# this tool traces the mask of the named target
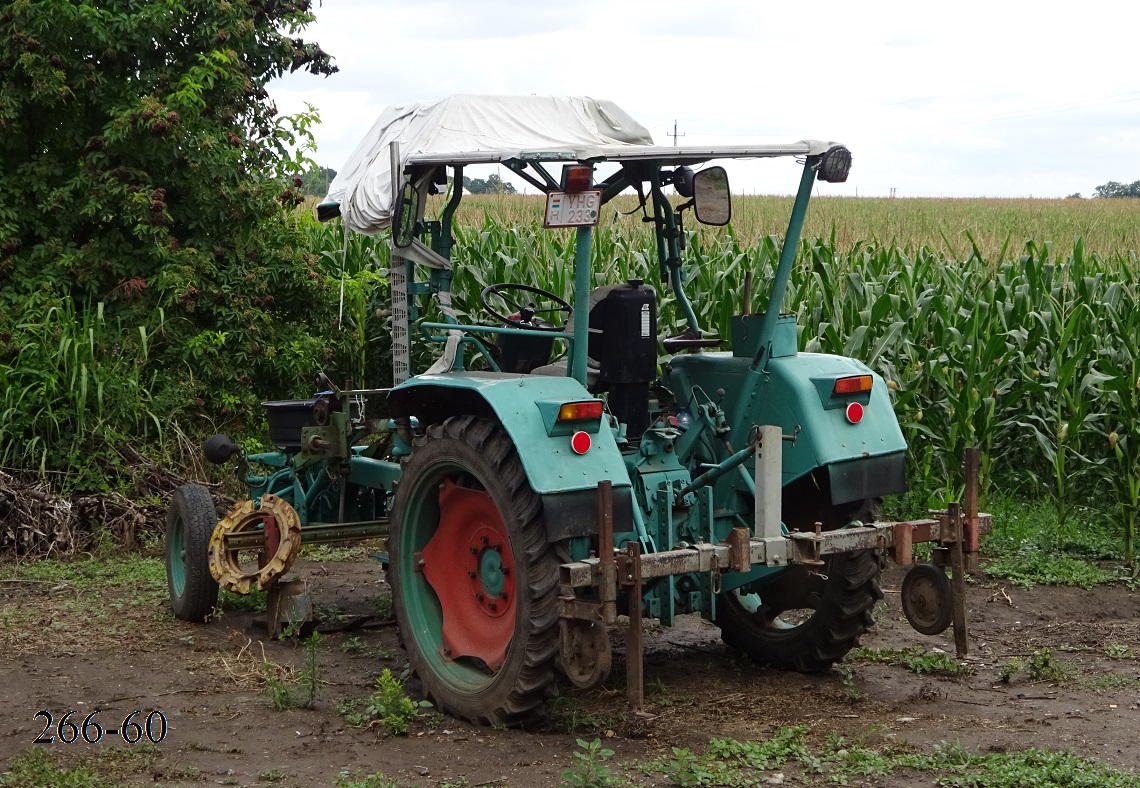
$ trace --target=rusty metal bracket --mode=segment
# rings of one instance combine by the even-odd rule
[[[739,572],[750,571],[751,565],[749,544],[750,538],[748,529],[742,527],[732,529],[724,543],[729,546],[728,567],[730,571]]]

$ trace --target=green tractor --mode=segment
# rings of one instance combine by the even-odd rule
[[[807,672],[825,671],[858,643],[880,598],[880,563],[889,547],[907,562],[911,541],[955,539],[945,520],[875,524],[876,501],[904,490],[905,444],[883,380],[857,359],[798,352],[795,316],[780,312],[814,184],[846,180],[852,157],[842,144],[817,142],[707,148],[654,146],[643,128],[613,104],[585,99],[458,97],[435,103],[392,107],[360,146],[318,212],[365,233],[391,228],[394,386],[378,390],[340,389],[323,377],[313,399],[266,403],[275,452],[247,455],[224,435],[206,441],[206,457],[218,463],[235,456],[250,494],[218,523],[205,489],[190,484],[175,494],[166,532],[170,597],[178,618],[202,621],[215,605],[219,584],[239,592],[275,587],[303,544],[387,536],[388,576],[402,642],[427,695],[446,713],[484,724],[516,724],[540,712],[560,672],[581,687],[604,681],[611,666],[609,627],[620,613],[630,616],[631,692],[640,691],[640,629],[643,615],[670,626],[679,614],[697,613],[719,625],[725,642],[764,664]],[[683,287],[684,219],[723,226],[732,214],[727,171],[709,161],[782,158],[802,160],[802,172],[766,312],[733,318],[730,351],[700,327]],[[502,164],[546,194],[544,226],[576,228],[573,302],[529,285],[498,283],[480,293],[488,325],[461,324],[450,310],[452,226],[466,166]],[[659,270],[688,326],[678,337],[658,336],[656,291],[637,279],[590,290],[591,232],[607,202],[631,191],[656,235]],[[921,631],[940,631],[950,624],[950,587],[944,571],[926,566],[912,581],[907,613]],[[440,358],[426,371],[411,370],[410,335],[415,329],[440,344]],[[426,218],[427,195],[454,185],[438,219]],[[955,544],[975,551],[979,517],[973,511]],[[424,320],[424,301],[437,298],[445,319]]]

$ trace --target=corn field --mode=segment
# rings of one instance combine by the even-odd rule
[[[959,461],[966,446],[981,447],[983,500],[995,492],[1045,498],[1054,504],[1061,527],[1059,550],[1081,514],[1092,512],[1118,526],[1126,562],[1131,564],[1140,494],[1140,218],[1131,200],[857,200],[830,198],[813,202],[783,311],[798,314],[800,350],[847,355],[864,361],[886,379],[910,448],[912,485],[928,496],[930,505],[959,498],[963,483]],[[571,300],[573,233],[542,229],[540,200],[517,196],[465,199],[457,218],[454,299],[461,321],[486,322],[477,300],[480,289],[494,282],[518,282],[543,287]],[[744,310],[764,311],[791,198],[737,198],[730,227],[687,231],[686,291],[706,332],[727,339],[729,317]],[[660,286],[651,231],[635,215],[604,217],[593,245],[593,286],[640,277],[658,288],[660,331],[676,334],[682,327],[672,294]],[[349,239],[346,319],[362,322],[385,305],[383,282],[369,295],[358,285],[364,272],[385,272],[389,253],[382,239]],[[338,223],[310,230],[314,249],[339,267],[343,235]],[[389,369],[361,368],[353,373],[372,386],[388,383]],[[752,271],[754,304],[741,304],[744,276]],[[435,351],[424,342],[416,350],[423,361]],[[382,323],[371,342],[386,344]]]

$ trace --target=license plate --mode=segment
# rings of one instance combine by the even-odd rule
[[[600,209],[602,201],[602,190],[588,190],[580,192],[555,191],[548,193],[544,221],[544,226],[548,228],[598,225],[600,218]]]

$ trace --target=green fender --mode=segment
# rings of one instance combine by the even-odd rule
[[[582,423],[581,429],[591,434],[592,446],[580,456],[571,449],[571,436],[552,422],[561,403],[596,399],[574,378],[489,372],[456,372],[444,374],[415,376],[389,391],[388,404],[393,418],[415,417],[423,427],[457,415],[475,415],[493,419],[502,425],[516,447],[532,489],[543,498],[548,538],[552,540],[596,533],[598,482],[609,479],[613,487],[615,531],[630,529],[633,520],[630,478],[612,430],[608,427],[608,417]]]

